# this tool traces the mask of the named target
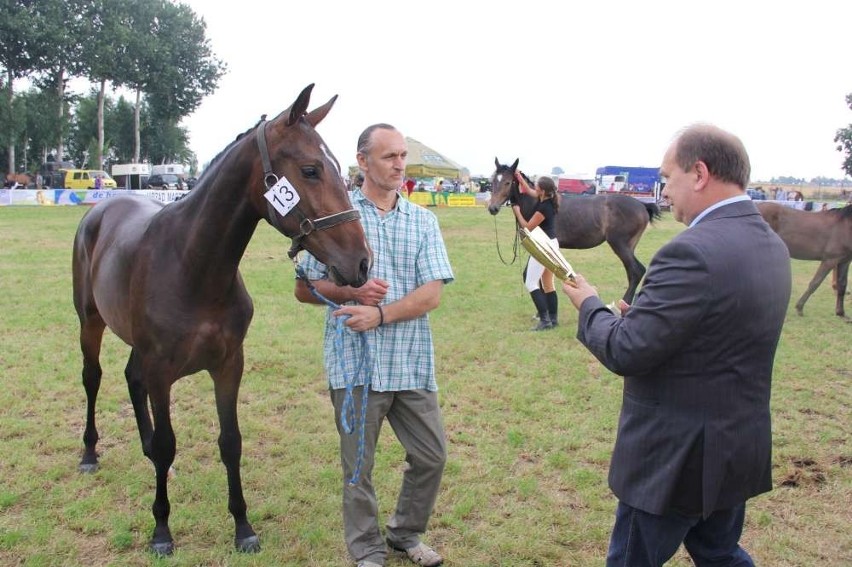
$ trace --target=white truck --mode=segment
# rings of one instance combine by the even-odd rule
[[[172,174],[184,179],[187,175],[186,167],[183,164],[171,163],[169,164],[165,164],[153,165],[151,169],[151,174],[156,174],[160,175],[165,174]]]
[[[117,189],[132,189],[137,190],[146,188],[148,177],[152,174],[150,165],[146,163],[130,163],[128,164],[116,164],[112,166],[111,174],[117,185]]]

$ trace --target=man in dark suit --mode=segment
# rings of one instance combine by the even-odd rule
[[[660,566],[672,557],[682,542],[697,565],[754,565],[748,553],[739,546],[747,499],[771,490],[770,386],[774,358],[792,287],[787,247],[767,225],[745,192],[750,174],[750,160],[740,139],[711,125],[694,125],[680,132],[666,153],[660,171],[666,182],[663,194],[671,201],[674,218],[688,227],[659,250],[652,260],[642,288],[633,305],[620,304],[622,318],[615,315],[603,304],[594,288],[578,275],[575,287],[565,283],[563,289],[579,312],[578,339],[611,371],[624,377],[622,408],[608,483],[619,501],[607,558],[607,566]]]

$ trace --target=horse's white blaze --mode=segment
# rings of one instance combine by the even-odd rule
[[[333,155],[328,149],[324,143],[320,145],[321,152],[322,151],[329,161],[331,161],[335,166],[338,174],[342,176],[342,172],[339,163]]]

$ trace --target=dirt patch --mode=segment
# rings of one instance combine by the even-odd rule
[[[842,468],[852,466],[852,456],[848,455],[838,455],[831,460],[832,464],[838,465]]]
[[[802,487],[810,485],[823,485],[826,481],[826,473],[818,463],[813,459],[805,457],[795,457],[790,459],[791,467],[779,484],[786,487]]]

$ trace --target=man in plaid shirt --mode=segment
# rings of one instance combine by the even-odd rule
[[[369,281],[361,288],[339,287],[328,280],[327,267],[306,253],[300,264],[307,278],[318,293],[341,307],[327,309],[324,342],[324,358],[340,441],[344,477],[343,516],[347,549],[360,567],[383,566],[389,548],[407,555],[416,565],[440,566],[443,557],[420,541],[435,503],[446,459],[446,442],[437,395],[433,343],[427,313],[439,305],[443,286],[454,278],[435,214],[398,196],[404,180],[407,151],[404,135],[388,124],[376,124],[367,128],[358,139],[357,161],[365,180],[362,187],[351,192],[352,205],[358,210],[374,258]],[[405,451],[407,465],[395,512],[386,523],[387,546],[378,525],[378,506],[371,479],[376,445],[382,423],[386,417]],[[366,420],[362,439],[357,431],[345,432],[340,417],[346,417],[347,394],[359,417],[365,384],[369,384]],[[311,291],[307,282],[299,279],[294,293],[301,302],[322,303]],[[356,363],[366,355],[361,333],[367,341],[370,367],[359,374]],[[341,316],[345,326],[337,328]]]

